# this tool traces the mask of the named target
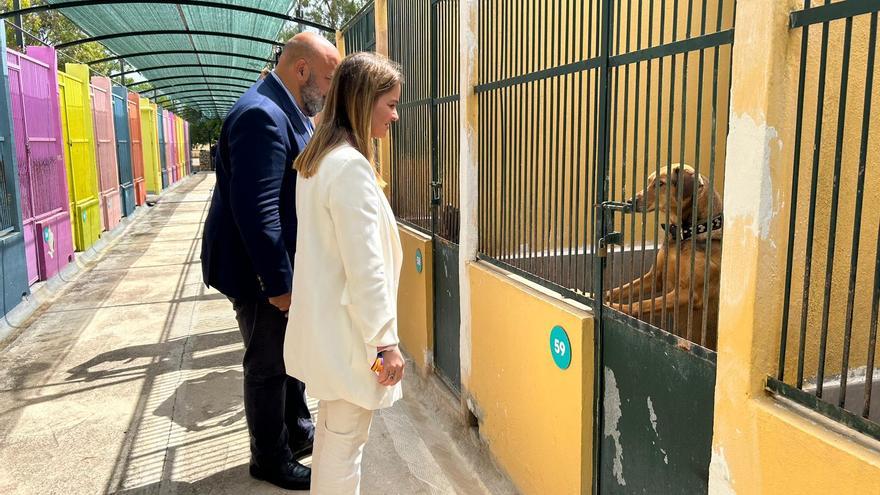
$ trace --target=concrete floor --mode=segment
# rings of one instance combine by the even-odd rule
[[[51,293],[47,302],[1,346],[0,367],[0,494],[177,494],[264,494],[284,492],[247,476],[248,440],[242,405],[241,342],[230,305],[224,297],[202,285],[199,257],[201,232],[214,179],[212,174],[198,174],[180,183],[128,225],[124,233],[111,237],[104,251]],[[406,388],[407,398],[376,416],[365,453],[363,494],[457,494],[516,493],[510,483],[494,467],[473,433],[456,422],[453,401],[432,382],[410,375]]]

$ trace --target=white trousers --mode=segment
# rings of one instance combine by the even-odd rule
[[[343,400],[320,401],[314,443],[312,462],[311,495],[356,495],[360,494],[361,464],[364,447],[368,438],[373,412]]]

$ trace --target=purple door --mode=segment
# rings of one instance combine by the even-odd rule
[[[58,96],[57,95],[56,52],[50,47],[29,47],[27,56],[8,49],[10,91],[14,130],[19,167],[19,180],[23,221],[23,232],[26,246],[28,275],[30,283],[50,278],[72,260],[73,247],[68,209],[66,176],[62,145]]]

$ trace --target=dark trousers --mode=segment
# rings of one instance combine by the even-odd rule
[[[286,374],[283,356],[283,348],[287,319],[283,313],[266,301],[248,301],[232,300],[233,305],[245,348],[243,363],[244,375],[244,405],[250,437],[252,460],[261,466],[269,466],[283,462],[292,458],[290,446],[296,446],[314,438],[314,428],[306,402],[304,383]]]

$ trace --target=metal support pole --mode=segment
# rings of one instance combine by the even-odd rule
[[[22,30],[23,28],[24,30],[23,19],[20,13],[14,16],[14,23],[22,29],[15,29],[15,39],[18,49],[23,51],[25,46],[24,42],[24,38]],[[20,10],[20,0],[13,0],[13,10]]]

